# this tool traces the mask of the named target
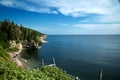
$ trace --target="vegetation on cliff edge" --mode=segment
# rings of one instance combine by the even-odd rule
[[[50,66],[44,66],[38,69],[27,70],[20,67],[17,67],[16,64],[12,63],[6,63],[0,62],[0,80],[73,80],[66,72],[56,67]]]
[[[12,40],[16,40],[14,41],[18,42],[26,40],[30,42],[31,41],[40,42],[40,37],[44,35],[46,35],[42,33],[32,29],[23,27],[24,26],[16,24],[12,21],[11,23],[9,20],[6,19],[2,22],[0,22],[0,45],[1,47],[6,48],[9,46],[9,41]]]
[[[39,37],[43,35],[45,35],[41,33],[31,29],[23,27],[22,25],[20,26],[19,26],[13,22],[8,21],[10,20],[5,20],[2,22],[0,22],[0,80],[73,80],[66,72],[61,69],[57,68],[59,67],[51,66],[44,66],[40,68],[38,69],[40,70],[36,69],[28,70],[21,67],[19,67],[14,63],[13,62],[7,52],[8,51],[9,45],[9,41],[12,40],[16,40],[14,41],[19,42],[23,40],[31,41],[35,40],[33,41],[38,42],[40,41]],[[17,50],[15,49],[9,49],[11,51]]]

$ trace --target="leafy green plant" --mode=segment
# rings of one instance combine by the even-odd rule
[[[0,48],[1,48],[5,49],[9,47],[9,45],[8,41],[4,41],[0,40]]]
[[[4,49],[0,48],[0,60],[3,59],[7,59],[11,57],[6,53],[6,51]]]
[[[61,69],[57,68],[59,67],[48,66],[44,66],[42,67],[38,70],[39,69],[27,70],[20,67],[16,67],[16,64],[12,63],[6,63],[0,62],[0,80],[73,80],[66,72]]]
[[[20,49],[16,47],[12,48],[5,49],[9,52],[16,52]]]

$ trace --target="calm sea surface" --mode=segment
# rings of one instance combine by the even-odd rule
[[[72,76],[77,76],[82,80],[98,80],[99,72],[101,68],[103,71],[103,80],[120,80],[120,36],[82,36],[77,35],[71,36],[50,35],[45,39],[49,42],[47,43],[42,45],[40,49],[36,50],[23,50],[21,54],[22,57],[28,60],[28,66],[29,64],[30,68],[34,68],[40,66],[41,64],[41,59],[43,58],[46,64],[50,64],[52,63],[52,59],[54,56],[56,63],[56,65],[61,68],[67,71],[68,73],[74,75]]]

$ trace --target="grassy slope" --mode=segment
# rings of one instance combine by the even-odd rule
[[[61,69],[60,69],[57,67],[44,66],[39,69],[40,70],[35,69],[31,70],[27,70],[23,68],[19,67],[16,67],[18,66],[14,63],[13,62],[10,57],[4,49],[0,48],[0,80],[73,80],[66,72]]]
[[[0,80],[74,80],[70,78],[68,74],[64,71],[56,67],[45,66],[40,68],[39,70],[35,69],[31,70],[27,70],[20,67],[15,67],[17,66],[13,63],[6,63],[0,62]]]
[[[4,49],[0,48],[0,61],[4,62],[11,61],[10,57]]]

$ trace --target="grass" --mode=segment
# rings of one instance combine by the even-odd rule
[[[6,51],[4,49],[0,48],[0,61],[8,61],[6,60],[10,59],[10,57]]]

